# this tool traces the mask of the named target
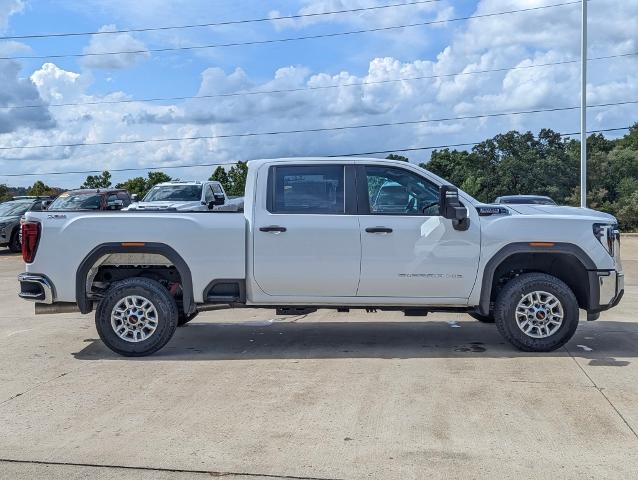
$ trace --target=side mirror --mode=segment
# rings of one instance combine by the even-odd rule
[[[444,218],[452,220],[453,228],[460,231],[466,231],[469,227],[469,221],[467,208],[462,205],[460,201],[457,188],[447,185],[442,185],[440,188],[440,195],[439,199],[440,213]]]
[[[138,194],[132,194],[130,197],[132,202],[138,202],[139,198]]]

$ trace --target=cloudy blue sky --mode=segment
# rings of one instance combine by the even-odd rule
[[[261,132],[426,120],[579,105],[579,68],[576,62],[542,67],[535,65],[569,61],[579,58],[580,8],[578,4],[458,21],[452,19],[564,3],[560,0],[443,0],[360,12],[201,28],[30,39],[12,37],[42,33],[107,31],[317,13],[410,2],[415,0],[178,0],[167,2],[152,0],[0,0],[0,143],[0,184],[29,185],[39,177],[5,175],[42,172],[172,166],[288,156],[326,155],[473,142],[512,129],[537,131],[543,126],[570,133],[579,130],[578,110],[487,118],[438,121],[386,127],[265,136],[251,136],[103,146],[40,148],[12,148],[39,145],[93,143],[160,138],[221,136]],[[596,0],[590,1],[590,58],[638,52],[638,1]],[[588,102],[594,104],[638,100],[638,55],[591,61]],[[433,25],[290,42],[158,52],[152,50],[308,36],[434,21]],[[589,129],[624,127],[638,121],[635,104],[590,109]],[[291,92],[166,101],[145,99],[279,90],[296,89]],[[70,187],[79,185],[86,175],[40,176],[49,184]],[[185,179],[208,177],[212,168],[166,169],[171,175]],[[142,53],[60,58],[16,58],[133,50]],[[427,160],[430,151],[409,152],[408,156],[415,162]],[[116,181],[146,172],[142,171],[113,174]],[[321,89],[317,87],[354,83],[366,85]],[[475,74],[468,72],[498,69],[503,71]],[[380,82],[415,77],[427,79]],[[126,103],[100,103],[131,99]]]

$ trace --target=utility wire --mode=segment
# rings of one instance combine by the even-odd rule
[[[66,58],[90,57],[127,54],[140,54],[157,53],[173,51],[187,51],[216,48],[280,43],[314,39],[336,37],[392,30],[416,27],[473,19],[484,18],[541,10],[571,5],[582,4],[581,0],[573,1],[521,9],[460,17],[442,20],[434,20],[423,22],[350,31],[311,35],[274,39],[259,40],[180,47],[170,47],[109,52],[91,52],[71,54],[63,54],[28,56],[0,57],[0,60],[50,59]]]
[[[323,12],[268,17],[249,19],[231,20],[227,21],[170,26],[148,27],[124,29],[105,31],[77,32],[49,33],[27,34],[7,36],[1,36],[0,40],[15,40],[30,39],[100,35],[147,32],[158,31],[187,29],[224,26],[252,23],[287,20],[292,20],[313,17],[370,11],[425,4],[438,2],[442,0],[419,0],[409,2],[375,6],[346,9]]]
[[[0,106],[0,109],[16,109],[79,106],[89,106],[109,104],[127,104],[139,102],[151,102],[185,100],[192,100],[247,96],[267,94],[276,94],[329,89],[394,83],[400,82],[440,78],[511,71],[579,63],[580,59],[569,60],[528,65],[471,71],[467,71],[445,74],[419,76],[357,82],[328,85],[312,86],[284,89],[263,90],[192,96],[158,97],[137,99],[105,100],[73,103],[33,104],[6,106]],[[626,57],[637,56],[638,52],[587,58],[589,62],[594,61]]]
[[[35,176],[85,174],[100,173],[105,170],[107,170],[112,173],[136,171],[164,170],[221,166],[227,166],[236,164],[239,162],[230,162],[226,163],[216,162],[214,163],[186,164],[180,165],[145,167],[136,167],[116,169],[107,169],[57,172],[24,173],[14,174],[0,174],[0,177],[14,177]],[[462,143],[431,146],[415,147],[399,148],[388,150],[365,152],[350,153],[325,156],[329,158],[355,156],[364,155],[385,154],[399,152],[418,151],[460,147],[477,145],[483,142],[470,142],[466,143]],[[586,131],[588,134],[627,130],[632,127],[623,127],[593,130]],[[563,137],[577,135],[581,132],[560,133],[559,135]]]
[[[12,146],[0,146],[1,151],[11,150],[44,148],[97,146],[139,144],[159,142],[185,141],[251,137],[262,136],[270,136],[286,134],[311,133],[357,129],[407,125],[412,125],[447,121],[476,119],[529,114],[575,110],[581,106],[572,107],[560,107],[485,114],[470,115],[453,117],[444,117],[435,119],[415,120],[392,122],[331,127],[322,127],[306,129],[254,132],[235,134],[213,135],[201,135],[186,137],[165,138],[109,141],[85,143],[50,144],[38,145]],[[593,108],[633,104],[638,104],[638,100],[589,105],[588,108]],[[23,160],[13,158],[8,160]]]
[[[400,152],[418,151],[460,147],[467,146],[475,146],[483,142],[469,142],[467,143],[463,143],[443,145],[423,147],[416,147],[396,149],[380,151],[366,152],[361,152],[327,156],[328,158],[350,156],[381,154],[386,154]],[[601,133],[618,131],[627,130],[632,127],[619,127],[617,128],[591,130],[587,131],[588,134],[595,133]],[[559,133],[561,137],[580,135],[580,132],[572,132],[570,133]]]

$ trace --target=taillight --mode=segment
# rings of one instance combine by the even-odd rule
[[[22,224],[22,256],[25,263],[32,263],[36,254],[38,246],[40,234],[40,222],[31,222],[27,221]]]

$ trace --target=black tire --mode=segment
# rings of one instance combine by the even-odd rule
[[[21,251],[21,244],[19,238],[19,231],[17,228],[12,232],[8,246],[9,250],[14,253],[20,253]]]
[[[178,311],[176,302],[167,289],[155,280],[138,277],[133,277],[114,283],[108,290],[96,309],[95,320],[97,330],[101,339],[107,347],[116,353],[125,356],[138,357],[153,354],[166,345],[173,335],[177,326]],[[115,331],[111,323],[111,316],[115,306],[128,296],[138,296],[150,301],[155,310],[154,320],[156,324],[155,330],[145,339],[137,342],[121,338]]]
[[[494,315],[496,325],[502,336],[518,349],[530,352],[547,352],[556,350],[569,341],[575,333],[579,320],[579,309],[576,297],[569,287],[561,280],[548,274],[538,273],[527,273],[516,277],[508,282],[499,294],[495,302]],[[562,323],[544,338],[535,338],[523,332],[517,323],[516,310],[519,303],[526,295],[536,291],[545,292],[553,296],[559,301],[563,311]],[[531,333],[538,333],[537,329]]]
[[[186,315],[184,311],[180,308],[178,316],[177,326],[180,327],[185,325],[192,320],[197,316],[199,312],[195,312],[189,315]]]
[[[485,323],[494,323],[495,321],[493,315],[483,315],[476,312],[469,312],[469,315],[474,318],[480,322]]]

